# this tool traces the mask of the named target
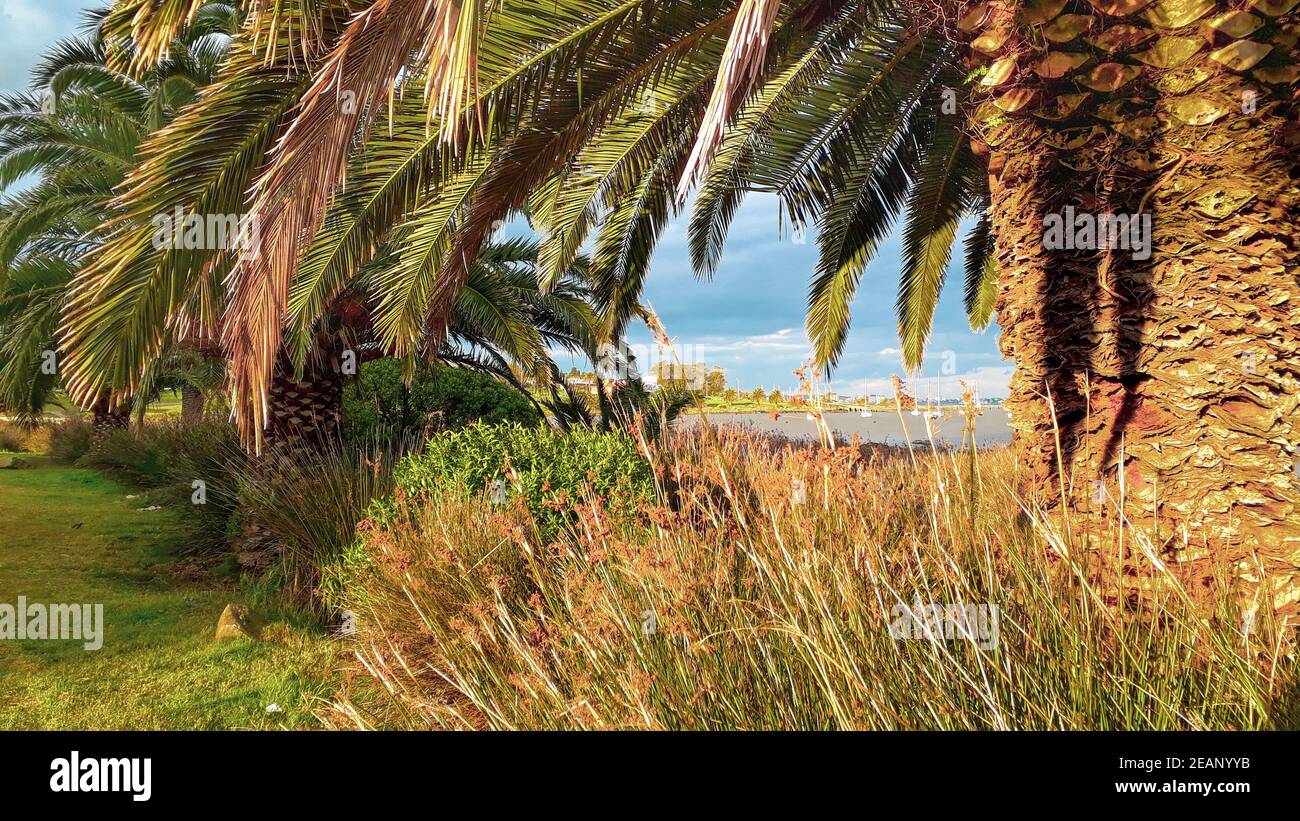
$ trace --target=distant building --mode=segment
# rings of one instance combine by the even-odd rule
[[[578,391],[593,394],[597,393],[598,385],[596,374],[592,372],[583,372],[574,368],[564,375],[565,381],[569,386]]]

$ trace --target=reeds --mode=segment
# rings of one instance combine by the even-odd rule
[[[1085,540],[1070,539],[1055,513],[1017,495],[1015,459],[1009,450],[983,451],[977,461],[935,448],[928,453],[849,445],[830,450],[723,428],[710,437],[690,430],[644,446],[655,467],[658,499],[630,516],[611,516],[607,502],[590,494],[573,505],[577,520],[558,536],[544,538],[523,503],[498,507],[469,492],[403,501],[385,525],[363,524],[359,544],[329,572],[341,606],[357,612],[356,656],[374,685],[340,694],[330,717],[347,726],[520,729],[579,728],[724,729],[1198,729],[1296,727],[1297,671],[1292,637],[1266,618],[1244,625],[1227,586],[1215,602],[1193,601],[1172,569],[1132,530],[1118,554],[1118,516],[1096,516]],[[959,607],[997,613],[995,637],[933,623],[925,616]]]
[[[394,467],[404,454],[418,446],[418,438],[384,431],[373,440],[333,441],[318,446],[272,449],[255,460],[242,460],[237,453],[230,457],[239,464],[234,476],[238,510],[247,539],[261,539],[274,547],[278,560],[274,569],[285,600],[321,616],[333,616],[323,610],[318,594],[321,567],[333,563],[356,538],[356,525],[365,515],[371,502],[392,492]]]

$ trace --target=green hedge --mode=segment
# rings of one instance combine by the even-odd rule
[[[571,500],[580,501],[583,488],[589,485],[615,516],[633,514],[642,501],[654,498],[652,472],[633,439],[622,433],[577,429],[562,433],[543,427],[526,427],[517,424],[495,425],[474,424],[459,430],[442,432],[429,440],[423,453],[404,458],[395,471],[396,486],[410,496],[462,489],[471,493],[491,492],[494,480],[504,478],[507,497],[522,495],[539,522],[550,527],[559,527],[569,513],[552,509],[544,503],[555,500],[560,493],[567,492]],[[512,474],[506,473],[507,455]]]
[[[358,377],[345,387],[342,408],[344,424],[348,437],[355,440],[374,441],[388,435],[418,432],[428,425],[443,429],[457,428],[475,422],[537,424],[542,421],[541,415],[523,394],[489,375],[467,370],[442,366],[417,370],[409,387],[403,382],[401,363],[393,359],[381,359],[363,364]]]

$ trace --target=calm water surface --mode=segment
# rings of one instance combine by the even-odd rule
[[[937,444],[956,447],[961,444],[964,418],[953,409],[945,419],[927,420],[924,415],[912,416],[905,411],[901,422],[896,412],[872,412],[871,417],[863,417],[857,412],[828,412],[825,420],[837,437],[849,438],[855,433],[865,442],[904,446],[907,438],[928,443],[926,428],[928,420]],[[708,418],[715,424],[738,424],[751,426],[761,432],[779,433],[786,436],[817,438],[816,423],[806,418],[805,412],[785,412],[774,422],[768,413],[708,413]],[[999,406],[989,406],[976,419],[976,439],[980,446],[1008,445],[1012,437],[1007,412]],[[681,418],[682,424],[698,424],[697,411],[687,410]]]

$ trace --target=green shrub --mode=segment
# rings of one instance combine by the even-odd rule
[[[352,539],[331,561],[321,564],[319,568],[319,578],[316,592],[319,599],[328,610],[335,612],[346,610],[358,611],[364,609],[368,610],[367,594],[374,579],[375,561],[366,537]]]
[[[409,496],[456,490],[480,493],[502,478],[508,496],[522,495],[539,521],[552,528],[562,525],[570,511],[554,502],[578,501],[586,487],[602,498],[614,515],[629,514],[655,494],[651,470],[633,440],[625,434],[576,428],[562,434],[545,427],[531,428],[516,424],[496,425],[474,424],[459,430],[443,432],[429,439],[422,454],[408,456],[397,465],[396,486]]]
[[[49,433],[50,440],[49,449],[50,456],[54,461],[64,463],[74,463],[87,453],[91,446],[93,435],[93,427],[87,419],[77,417],[68,419],[50,426]]]
[[[109,431],[92,441],[90,448],[77,462],[79,466],[102,470],[133,483],[147,487],[158,487],[166,482],[164,447],[161,438],[148,428],[138,432],[122,428]]]
[[[476,421],[490,424],[513,422],[529,425],[542,422],[541,416],[525,395],[489,375],[444,366],[418,369],[409,387],[403,382],[401,363],[393,359],[381,359],[364,364],[357,379],[346,385],[343,401],[343,420],[348,437],[358,441],[378,439],[384,434],[401,436],[421,431],[428,426],[441,430],[457,428]]]

